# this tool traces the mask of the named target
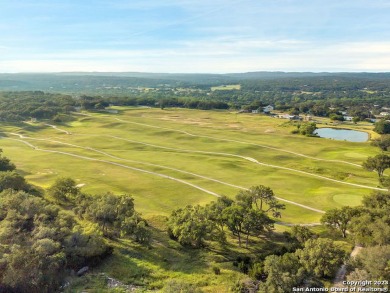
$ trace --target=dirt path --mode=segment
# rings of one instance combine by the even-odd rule
[[[356,187],[374,190],[386,191],[386,189],[358,184],[342,181],[316,174],[291,168],[260,162],[257,160],[251,157],[244,156],[233,154],[221,152],[202,151],[183,149],[167,147],[137,141],[123,138],[115,136],[108,136],[113,138],[128,141],[134,143],[140,144],[157,148],[165,149],[174,151],[190,153],[195,153],[215,155],[231,157],[234,157],[249,161],[254,163],[260,165],[273,168],[285,170],[302,174],[338,183]]]
[[[352,165],[357,167],[361,167],[361,165],[345,161],[339,160],[330,160],[318,158],[291,151],[264,145],[254,143],[245,141],[229,139],[203,135],[198,135],[185,131],[175,129],[156,126],[147,124],[123,120],[124,119],[115,118],[115,120],[126,123],[128,123],[140,125],[148,127],[157,128],[159,129],[173,131],[185,134],[194,137],[207,138],[221,141],[234,142],[236,143],[257,146],[263,148],[274,150],[279,152],[283,152],[310,159],[320,161],[335,162],[347,164]],[[108,117],[106,118],[110,118],[112,117]]]
[[[74,113],[74,114],[91,117],[96,118],[100,118],[113,119],[121,122],[143,126],[153,128],[171,131],[181,133],[190,136],[194,137],[207,138],[222,141],[233,142],[241,144],[257,146],[263,148],[274,150],[280,152],[288,153],[297,156],[319,161],[334,162],[346,164],[361,168],[361,165],[341,160],[331,160],[325,159],[309,156],[304,154],[283,149],[254,143],[246,141],[236,140],[216,137],[203,135],[199,135],[191,133],[187,131],[180,130],[172,128],[163,127],[142,123],[124,120],[119,118],[115,118],[108,116],[100,116],[98,117],[94,115],[83,113]]]
[[[285,170],[302,174],[338,183],[361,188],[383,191],[387,191],[387,189],[380,188],[363,185],[354,183],[346,182],[330,178],[324,176],[303,171],[291,168],[260,162],[252,157],[248,157],[234,154],[220,152],[200,151],[167,147],[157,145],[138,141],[123,138],[116,136],[107,135],[107,137],[127,141],[133,143],[140,144],[157,148],[175,151],[180,152],[191,153],[195,153],[224,156],[238,158],[249,161],[253,163],[267,167]],[[34,139],[32,138],[14,133],[10,133],[10,134],[19,136],[25,139]],[[54,142],[64,144],[63,142],[45,139],[35,139],[35,140],[51,141]],[[103,152],[88,147],[84,149],[94,150],[106,155],[113,156]],[[78,147],[84,148],[76,145],[66,144],[68,145]],[[124,160],[121,158],[115,157],[115,158]],[[288,200],[284,200],[285,202],[289,202]],[[236,187],[241,188],[243,187],[233,186]],[[176,171],[181,171],[177,169]]]
[[[340,288],[347,287],[341,283],[345,280],[346,274],[347,265],[344,263],[339,269],[336,274],[333,284],[333,287],[337,287]],[[350,255],[351,258],[353,258],[360,253],[360,251],[364,248],[360,246],[355,246]]]
[[[264,166],[286,170],[300,173],[308,176],[312,176],[342,184],[346,184],[351,186],[369,189],[378,190],[386,190],[379,188],[373,187],[357,184],[341,181],[323,176],[307,172],[286,167],[268,164],[260,162],[253,158],[233,154],[217,152],[201,151],[182,149],[160,146],[156,145],[123,138],[115,136],[108,135],[107,137],[128,141],[134,143],[150,146],[156,148],[160,148],[175,151],[190,153],[198,153],[234,157],[239,158],[245,160]],[[90,150],[94,151],[118,160],[141,164],[172,170],[183,173],[191,175],[208,180],[216,182],[222,184],[240,189],[247,190],[246,188],[219,180],[194,173],[170,167],[150,163],[140,162],[142,161],[127,160],[107,153],[90,147],[86,147],[49,139],[45,139],[31,138],[20,134],[14,133],[8,133],[10,134],[18,136],[23,139],[28,139],[42,141],[48,141],[83,149]],[[320,213],[324,213],[324,211],[300,204],[299,203],[282,198],[278,197],[279,200],[307,209]]]
[[[7,139],[18,141],[23,143],[36,150],[55,153],[67,155],[72,156],[79,158],[103,162],[112,164],[134,170],[156,175],[162,177],[186,184],[196,188],[212,195],[219,197],[220,195],[211,191],[205,189],[199,186],[174,177],[158,173],[124,165],[109,161],[96,159],[88,157],[65,152],[49,150],[40,148],[30,143],[23,140],[22,139],[29,139],[33,140],[55,142],[61,144],[83,149],[94,151],[118,160],[140,164],[167,169],[190,175],[232,187],[244,190],[248,190],[247,188],[240,186],[232,184],[219,180],[190,172],[170,167],[160,165],[156,164],[148,163],[132,160],[124,159],[90,147],[85,147],[76,145],[53,140],[49,139],[40,139],[27,137],[23,135],[14,133],[9,133],[20,137],[21,139],[15,139],[4,137]],[[292,201],[280,197],[276,197],[278,200],[292,204],[300,207],[306,209],[316,212],[321,213],[325,213],[324,211]]]
[[[67,134],[69,135],[73,134],[71,132],[61,129],[54,125],[48,124],[43,124],[50,127],[54,129]]]
[[[177,178],[163,174],[142,169],[110,161],[83,156],[67,152],[57,151],[40,148],[30,143],[20,139],[16,139],[4,137],[7,139],[21,142],[34,149],[35,150],[45,152],[65,155],[85,160],[100,162],[117,166],[124,168],[157,176],[185,184],[197,189],[214,196],[219,197],[221,196],[214,192],[208,190],[199,186]]]

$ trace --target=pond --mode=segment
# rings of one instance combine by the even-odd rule
[[[352,130],[343,129],[327,128],[320,128],[315,131],[317,135],[323,138],[329,138],[337,140],[344,140],[352,142],[364,142],[368,140],[369,138],[369,134],[365,132]]]

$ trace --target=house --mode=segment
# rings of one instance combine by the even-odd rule
[[[378,115],[382,116],[386,116],[390,115],[390,113],[388,112],[380,112],[380,114]]]
[[[306,121],[312,121],[312,116],[308,115],[307,115],[305,116],[304,116],[303,120]]]
[[[343,116],[345,122],[346,121],[353,121],[353,117],[351,116]]]
[[[303,118],[297,115],[283,114],[279,114],[278,117],[279,118],[283,119],[296,120],[303,120]]]
[[[263,107],[263,112],[265,113],[269,113],[274,110],[274,107],[270,105]]]
[[[251,113],[254,114],[258,114],[259,112],[259,111],[257,108],[256,110],[252,110]]]

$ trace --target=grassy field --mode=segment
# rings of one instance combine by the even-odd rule
[[[35,123],[1,124],[0,143],[5,155],[13,161],[29,182],[47,189],[58,177],[73,177],[85,192],[94,194],[108,192],[133,194],[137,208],[149,222],[153,231],[153,250],[125,240],[112,241],[112,245],[116,248],[113,255],[99,267],[95,268],[84,278],[73,280],[71,292],[106,292],[98,290],[105,288],[104,273],[126,284],[140,285],[149,289],[159,289],[172,280],[194,284],[207,292],[226,292],[236,280],[246,278],[232,265],[233,255],[257,255],[273,249],[277,243],[284,245],[280,234],[275,234],[275,239],[250,239],[257,244],[248,249],[238,247],[236,239],[230,239],[230,246],[221,248],[216,242],[206,250],[195,251],[183,248],[165,234],[165,217],[174,209],[190,204],[206,204],[222,194],[234,197],[240,189],[261,184],[271,187],[286,206],[276,230],[280,232],[288,230],[291,224],[314,224],[319,222],[323,211],[344,205],[358,205],[363,197],[377,187],[376,173],[362,170],[361,163],[368,157],[380,152],[367,143],[355,143],[300,136],[291,134],[295,126],[283,120],[260,115],[240,114],[224,111],[205,111],[182,109],[154,109],[117,107],[119,114],[97,113],[75,113],[70,121],[53,127],[41,122]],[[343,126],[371,131],[370,125],[360,124]],[[212,269],[216,264],[221,270],[221,275],[214,275]],[[322,227],[315,227],[318,233],[326,233]]]
[[[4,125],[0,128],[4,136],[1,140],[1,146],[5,153],[23,171],[30,182],[46,188],[59,176],[70,176],[82,184],[84,192],[97,193],[108,190],[117,193],[129,193],[133,195],[138,209],[146,216],[159,214],[168,215],[171,210],[189,204],[204,204],[223,194],[233,197],[240,189],[261,184],[271,187],[279,198],[320,210],[325,210],[345,204],[358,205],[363,195],[370,193],[370,188],[376,188],[377,180],[374,173],[363,170],[359,165],[369,156],[379,152],[367,143],[354,143],[307,137],[289,134],[294,127],[280,119],[227,112],[174,109],[162,110],[158,109],[118,108],[120,114],[94,113],[76,114],[74,121],[61,125],[57,125],[58,129],[39,123],[32,124]],[[281,221],[289,223],[305,223],[318,222],[322,214],[288,202]]]
[[[237,85],[224,85],[211,87],[211,91],[222,90],[239,90],[241,89],[241,85],[239,84],[235,84]]]

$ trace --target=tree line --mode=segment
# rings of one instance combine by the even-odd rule
[[[96,265],[112,253],[113,249],[108,243],[106,239],[124,238],[130,238],[144,245],[149,245],[152,236],[147,223],[135,209],[133,198],[129,195],[115,195],[111,193],[104,193],[96,195],[90,195],[82,192],[73,179],[67,178],[59,178],[49,189],[45,191],[28,184],[24,178],[18,174],[14,164],[7,158],[3,156],[0,152],[0,292],[56,292],[63,283],[65,278],[72,271],[76,272],[83,267]]]
[[[184,246],[191,246],[197,248],[203,247],[206,240],[226,241],[226,229],[230,232],[233,237],[236,237],[240,246],[242,245],[242,241],[245,240],[245,246],[248,247],[250,236],[259,236],[269,233],[273,230],[274,220],[270,217],[281,217],[281,211],[286,207],[277,201],[273,192],[269,187],[260,186],[254,186],[244,191],[240,191],[233,200],[225,196],[223,196],[205,206],[188,206],[173,211],[168,221],[168,232],[171,238],[175,239]]]
[[[224,243],[234,240],[238,241],[240,247],[244,242],[247,249],[252,245],[250,239],[254,237],[270,237],[274,228],[275,219],[280,217],[285,206],[277,200],[271,188],[260,185],[239,192],[233,200],[223,196],[205,206],[189,206],[173,211],[168,220],[168,234],[174,239],[183,245],[195,248],[207,248],[207,241],[217,241]],[[320,238],[307,227],[297,226],[292,228],[292,233],[284,233],[285,240],[289,245],[280,250],[277,254],[268,253],[260,254],[255,257],[238,257],[232,262],[240,271],[250,276],[252,280],[250,284],[238,282],[234,290],[238,292],[249,292],[248,290],[255,292],[291,292],[293,287],[306,286],[306,288],[323,286],[323,279],[331,279],[346,257],[346,253],[330,239]],[[218,275],[219,269],[215,268],[214,272]]]
[[[51,119],[60,113],[69,113],[70,111],[74,111],[74,106],[76,105],[76,101],[69,95],[45,93],[41,91],[30,91],[28,92],[4,92],[0,93],[0,121],[19,121],[28,120],[32,118],[45,119]]]
[[[254,257],[246,257],[238,256],[232,263],[241,271],[251,277],[252,281],[240,282],[236,284],[235,291],[240,292],[246,292],[250,289],[254,292],[275,292],[280,293],[291,292],[293,287],[306,289],[324,287],[326,283],[331,281],[342,264],[347,262],[347,280],[356,280],[362,277],[368,280],[387,280],[390,276],[389,260],[390,256],[390,224],[388,211],[390,207],[390,193],[376,192],[364,198],[361,206],[353,207],[346,206],[341,208],[328,210],[321,219],[321,223],[333,233],[327,236],[336,239],[346,239],[352,243],[366,247],[364,251],[356,258],[349,258],[346,251],[333,240],[329,238],[322,238],[308,227],[304,226],[293,226],[290,232],[284,232],[285,242],[290,244],[272,253],[259,254]],[[223,196],[205,206],[190,206],[174,210],[168,220],[168,233],[170,237],[184,246],[207,249],[208,241],[218,241],[222,243],[236,240],[239,246],[245,244],[246,249],[251,246],[253,237],[269,237],[272,233],[276,218],[281,216],[281,212],[285,207],[277,201],[271,189],[260,185],[238,193],[234,200]],[[214,266],[214,273],[219,274],[219,268]],[[373,257],[382,258],[375,262]]]

